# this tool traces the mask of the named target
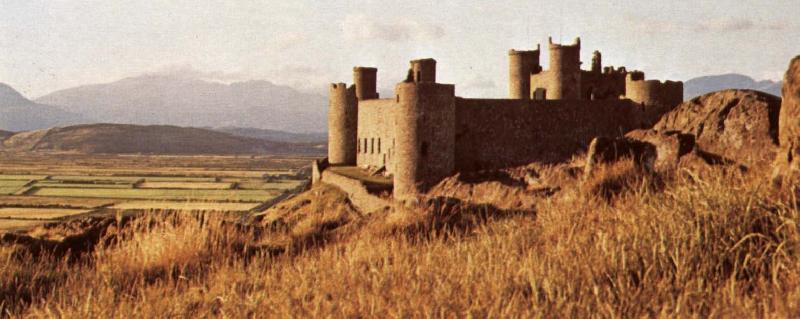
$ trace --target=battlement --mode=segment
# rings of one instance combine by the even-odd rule
[[[613,66],[605,66],[607,67],[603,67],[603,74],[612,75],[627,75],[628,71],[627,71],[626,67],[622,66],[623,67],[616,68]]]
[[[576,37],[573,44],[569,45],[554,43],[552,39],[552,37],[548,37],[549,48],[552,50],[553,49],[563,49],[561,48],[568,49],[573,48],[580,49],[581,45],[581,41],[580,37]]]

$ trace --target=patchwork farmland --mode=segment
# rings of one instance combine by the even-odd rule
[[[250,156],[180,156],[124,155],[34,154],[16,154],[0,153],[0,230],[13,231],[77,216],[150,211],[197,211],[242,214],[266,209],[277,199],[290,195],[304,188],[307,182],[306,166],[311,158],[299,157]]]

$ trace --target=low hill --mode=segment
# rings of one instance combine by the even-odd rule
[[[327,99],[324,95],[304,93],[287,86],[277,85],[264,80],[239,82],[227,84],[179,74],[146,74],[109,83],[83,86],[57,91],[35,100],[40,103],[55,105],[79,114],[90,114],[100,122],[148,125],[172,125],[196,127],[220,127],[227,126],[265,128],[296,132],[314,132],[327,129]]]
[[[327,133],[293,133],[284,131],[265,129],[233,127],[223,127],[219,128],[215,128],[214,130],[227,133],[238,136],[255,138],[279,142],[298,143],[313,143],[324,144],[327,140]]]
[[[61,125],[71,125],[89,122],[88,118],[75,113],[65,111],[58,107],[34,102],[28,99],[11,87],[0,82],[0,129],[6,130],[17,131],[32,130]],[[2,139],[2,133],[0,133],[0,139]]]
[[[694,78],[689,80],[684,83],[684,100],[688,100],[705,94],[728,89],[747,89],[760,91],[779,96],[781,95],[781,81],[771,81],[767,80],[761,81],[757,81],[748,76],[739,74],[728,74],[705,76]]]
[[[91,124],[39,130],[17,133],[4,140],[2,144],[4,149],[10,151],[26,151],[71,152],[93,154],[133,154],[137,153],[150,154],[319,154],[323,151],[311,144],[296,144],[270,141],[236,136],[226,133],[206,129],[159,125],[147,126],[115,124]]]

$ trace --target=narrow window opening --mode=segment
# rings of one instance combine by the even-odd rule
[[[372,138],[370,140],[370,154],[374,154],[375,148],[375,140],[376,139]]]
[[[382,139],[378,138],[377,143],[377,149],[378,153],[381,153],[381,140]]]

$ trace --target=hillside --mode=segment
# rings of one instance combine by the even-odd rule
[[[21,131],[39,129],[53,126],[79,124],[89,122],[88,117],[69,112],[57,107],[49,105],[36,103],[26,98],[14,89],[8,85],[0,83],[0,130]]]
[[[91,114],[100,122],[139,124],[145,125],[158,124],[199,127],[223,127],[227,126],[265,128],[296,132],[313,132],[324,131],[327,126],[327,98],[321,95],[303,93],[289,87],[276,85],[266,81],[251,81],[226,84],[183,76],[164,74],[150,74],[123,79],[112,83],[82,86],[58,91],[36,99],[37,102],[61,106],[67,110],[81,114]]]
[[[256,138],[279,142],[298,143],[319,143],[324,144],[327,140],[327,133],[294,133],[282,131],[266,129],[231,127],[223,127],[219,128],[214,128],[214,130],[227,133],[238,136]]]
[[[90,124],[48,129],[17,133],[7,138],[2,144],[4,149],[10,151],[42,151],[71,152],[93,154],[129,154],[133,153],[154,154],[320,154],[321,150],[309,144],[296,144],[276,142],[259,139],[234,136],[230,134],[205,129],[170,126],[148,126],[113,124]]]
[[[14,133],[9,131],[0,130],[0,142],[13,135],[14,135]]]
[[[750,77],[745,75],[737,74],[733,74],[713,75],[694,78],[684,82],[684,100],[689,100],[695,97],[717,91],[728,89],[747,89],[761,91],[777,96],[781,96],[781,82],[769,81],[770,80],[756,81]]]

